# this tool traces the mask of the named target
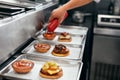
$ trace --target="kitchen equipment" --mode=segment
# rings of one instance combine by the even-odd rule
[[[79,80],[79,79],[81,72],[83,63],[81,61],[77,61],[70,59],[60,59],[48,57],[38,55],[32,54],[25,54],[20,56],[4,68],[0,73],[0,75],[8,79],[13,80],[45,80],[45,79],[39,76],[40,70],[44,63],[48,61],[54,61],[58,63],[63,70],[63,75],[60,79],[59,77],[59,80]],[[21,60],[19,59],[24,59],[31,60],[35,64],[32,70],[27,74],[18,74],[14,72],[11,66],[12,63],[17,60]],[[72,74],[69,74],[70,73]]]
[[[72,19],[73,21],[79,23],[83,23],[86,16],[90,16],[92,14],[90,13],[84,13],[79,11],[75,11],[73,14]]]
[[[71,43],[65,45],[69,47],[71,53],[69,57],[63,58],[59,57],[58,59],[58,57],[54,57],[47,54],[50,54],[50,52],[43,54],[43,55],[38,53],[35,51],[34,51],[33,47],[34,43],[38,43],[43,41],[40,38],[38,42],[38,40],[33,40],[30,45],[26,45],[24,51],[21,53],[25,53],[25,54],[18,57],[18,58],[11,62],[9,62],[9,64],[4,68],[0,71],[1,74],[0,75],[1,76],[6,79],[6,78],[11,80],[16,79],[20,79],[24,80],[29,79],[27,80],[32,80],[36,79],[37,80],[42,78],[36,75],[34,75],[36,74],[34,73],[39,74],[39,70],[38,69],[42,66],[41,62],[42,63],[49,60],[54,60],[58,62],[62,67],[64,70],[64,74],[67,74],[61,78],[59,79],[61,80],[65,80],[69,78],[67,75],[69,71],[71,71],[69,72],[74,74],[71,74],[71,78],[68,80],[79,80],[81,73],[82,66],[81,63],[80,63],[82,58],[85,44],[85,38],[82,44],[80,45],[71,44]],[[20,75],[21,74],[16,74],[11,67],[12,62],[19,59],[28,59],[34,61],[35,65],[35,66],[32,71],[28,74]],[[84,35],[87,34],[87,30],[89,30],[85,27],[71,26],[69,27],[63,28],[66,32],[66,30],[70,31],[73,30],[74,32],[74,37],[76,34],[76,36],[81,37],[77,35],[79,35],[80,34]],[[55,44],[51,41],[47,42],[46,40],[45,43],[49,43],[51,46],[51,50],[52,50],[54,45],[58,43],[55,43]],[[57,31],[62,30],[57,28]],[[65,63],[66,63],[68,63],[65,65],[61,65]],[[67,64],[71,63],[71,65],[67,65]],[[65,27],[64,25],[61,27]],[[41,35],[40,33],[39,37]],[[70,61],[70,62],[68,61],[69,59]],[[78,64],[75,63],[78,62]],[[79,31],[80,33],[77,32]],[[73,53],[75,52],[76,54]],[[32,49],[31,47],[32,45]],[[28,77],[29,76],[31,77]]]
[[[116,3],[117,0],[113,0],[116,2],[112,3],[115,6],[112,6],[113,8],[111,8],[112,12],[108,10],[104,11],[107,13],[103,13],[102,10],[101,12],[99,7],[98,11],[99,13],[97,15],[96,21],[94,27],[94,34],[93,49],[92,48],[93,52],[92,54],[91,73],[91,80],[108,80],[112,79],[113,80],[117,80],[117,79],[119,80],[120,75],[117,75],[120,73],[119,68],[120,70],[120,64],[119,60],[120,56],[120,48],[119,50],[120,44],[119,46],[120,40],[120,16],[117,11],[116,13],[115,10],[114,12],[116,5],[113,3]],[[108,4],[109,4],[109,0],[108,0]],[[105,3],[103,0],[103,4]],[[100,7],[102,6],[98,6]],[[112,9],[114,8],[114,10]],[[109,7],[108,8],[109,10]]]
[[[58,27],[59,23],[58,24],[58,19],[54,19],[48,23],[47,27],[47,31],[50,32],[54,32],[54,30]],[[68,15],[67,11],[64,16],[64,17],[63,21]]]
[[[0,2],[0,23],[5,23],[11,20],[13,20],[13,16],[15,19],[16,14],[18,16],[20,14],[24,14],[29,11],[32,11],[34,9],[23,8],[25,7],[20,7],[12,5],[2,4]]]
[[[120,74],[119,76],[120,70],[119,72],[120,68],[120,64],[119,60],[120,56],[120,31],[119,29],[107,28],[103,27],[105,28],[96,27],[98,28],[94,28],[94,35],[93,50],[92,62],[91,71],[91,80],[101,79],[104,80],[104,79],[107,80],[111,80],[109,79],[115,80],[119,80],[120,78]]]
[[[96,11],[97,15],[95,20],[94,21],[94,32],[93,47],[92,51],[93,51],[92,55],[91,72],[90,71],[91,79],[89,80],[119,80],[120,78],[120,74],[119,76],[120,70],[120,64],[119,60],[120,56],[120,38],[120,21],[119,8],[117,4],[116,6],[116,2],[118,5],[120,0],[101,0],[101,3],[96,5],[97,7]],[[105,9],[102,8],[106,7],[105,8]]]
[[[11,16],[14,15],[24,12],[25,12],[25,9],[23,8],[11,6],[5,5],[0,5],[0,14]]]
[[[42,78],[38,76],[33,73],[39,74],[39,73],[38,69],[42,66],[41,62],[42,63],[49,60],[54,60],[58,62],[62,67],[64,70],[64,75],[66,75],[59,79],[62,80],[67,80],[65,79],[73,80],[79,80],[81,73],[82,66],[81,65],[80,67],[81,63],[76,64],[76,62],[81,62],[84,50],[86,38],[83,39],[81,44],[80,45],[78,40],[77,42],[78,42],[77,44],[67,43],[69,44],[61,43],[67,46],[70,50],[71,53],[70,54],[68,57],[56,57],[51,55],[50,52],[50,51],[54,49],[53,48],[55,44],[59,44],[58,43],[50,41],[42,41],[41,38],[38,40],[34,40],[29,44],[31,45],[26,45],[22,52],[22,53],[26,53],[25,54],[20,56],[16,59],[13,62],[16,60],[21,59],[28,59],[34,61],[35,65],[35,66],[31,72],[27,74],[22,75],[14,73],[13,69],[11,67],[12,62],[7,65],[5,68],[0,71],[2,73],[0,74],[3,78],[12,79],[10,80],[16,79],[20,79],[24,80],[25,79],[32,80],[36,79],[37,80]],[[85,27],[71,26],[66,26],[65,28],[64,24],[61,29],[60,26],[56,29],[56,30],[60,32],[63,31],[71,32],[71,30],[73,31],[72,34],[72,39],[73,37],[74,36],[79,37],[81,40],[80,36],[81,37],[80,35],[86,35],[88,30],[89,29]],[[35,43],[39,43],[40,42],[47,43],[51,45],[51,49],[46,53],[44,54],[40,54],[35,51],[33,47],[33,46]],[[71,74],[71,78],[69,79],[69,77],[67,75],[69,71],[71,71],[69,72],[74,74]],[[65,63],[67,63],[66,66],[61,65]],[[36,36],[39,37],[35,39],[38,39],[42,34],[38,35],[40,36]],[[73,65],[67,65],[67,64],[71,63]],[[71,42],[75,42],[74,40]],[[75,53],[77,54],[74,54]],[[70,59],[70,62],[69,61]],[[74,70],[74,73],[73,72]],[[31,77],[28,77],[29,76]]]
[[[74,59],[78,59],[82,60],[83,55],[83,51],[84,47],[85,44],[84,44],[86,40],[86,37],[88,29],[84,27],[83,29],[83,27],[73,26],[66,26],[62,25],[64,26],[59,26],[56,30],[55,35],[56,33],[56,37],[52,40],[48,40],[44,39],[43,34],[45,31],[44,31],[34,39],[38,39],[34,41],[29,45],[21,52],[25,53],[29,53],[38,54],[46,56],[54,57],[56,57],[51,54],[51,53],[53,49],[56,44],[62,44],[66,45],[66,47],[70,50],[70,54],[66,57],[59,57],[61,58]],[[46,43],[50,45],[51,45],[51,47],[49,51],[44,54],[37,52],[36,51],[34,48],[34,45],[37,43]],[[72,41],[70,42],[60,42],[59,43],[58,38],[61,33],[60,31],[69,32],[72,38]],[[74,54],[75,53],[77,54]]]
[[[53,3],[58,3],[58,1],[56,0],[0,0],[0,4],[12,5],[15,6],[22,7],[28,9],[41,9],[41,6],[46,5],[53,5]],[[46,6],[43,7],[45,8],[48,6],[44,7]]]
[[[1,55],[0,60],[0,70],[4,71],[2,72],[3,78],[10,78],[17,80],[21,78],[19,74],[17,77],[17,75],[13,73],[13,75],[11,74],[12,70],[13,70],[9,64],[11,64],[11,60],[12,61],[15,59],[28,59],[33,60],[37,63],[35,60],[39,60],[38,63],[40,61],[44,62],[43,61],[42,59],[48,60],[49,59],[42,56],[39,57],[37,54],[36,58],[34,55],[30,54],[24,54],[27,55],[31,55],[29,56],[21,56],[23,57],[19,56],[25,53],[21,53],[22,50],[32,42],[35,38],[33,36],[35,36],[36,31],[40,30],[43,27],[40,25],[42,21],[42,24],[44,24],[44,21],[46,17],[46,13],[47,15],[52,9],[56,7],[56,3],[55,3],[51,5],[43,5],[41,9],[32,11],[33,12],[27,12],[22,15],[22,14],[11,17],[12,18],[8,21],[10,22],[2,23],[0,26],[0,45],[2,46],[0,50]],[[67,80],[65,79],[72,80],[79,80],[81,71],[81,65],[79,62],[78,64],[74,66],[73,63],[74,65],[76,61],[77,60],[69,62],[73,65],[66,65],[61,67],[64,67],[66,76],[61,79],[62,80]],[[71,27],[75,28],[77,29],[72,29],[70,26],[70,29],[65,28],[58,29],[58,28],[55,30],[65,31],[67,30],[69,33],[71,30],[75,31],[75,35],[77,34],[78,37],[78,33],[79,29],[74,26]],[[85,29],[88,29],[81,26],[80,29],[81,29],[80,33],[84,33]],[[81,52],[82,54],[84,51],[85,43],[85,39],[82,44],[83,46]],[[64,59],[63,63],[59,58],[58,62],[62,63],[62,64],[66,62]],[[30,76],[32,75],[28,76],[27,77],[28,78],[34,77],[33,78],[33,80],[35,79],[35,76]],[[68,72],[73,73],[70,75],[68,75]],[[78,58],[77,62],[81,61]],[[27,76],[25,75],[23,75],[22,78]],[[41,66],[41,64],[40,64],[37,65]],[[38,72],[38,69],[34,69],[37,70]],[[38,77],[36,80],[39,79]],[[7,36],[6,34],[7,31]],[[68,71],[65,70],[67,69]],[[83,28],[83,32],[82,30]],[[31,39],[32,36],[32,40]],[[54,59],[53,57],[52,59]],[[69,63],[68,61],[67,63]],[[33,73],[35,73],[34,71]],[[4,80],[6,79],[2,79]],[[69,78],[71,79],[68,79]]]
[[[24,46],[23,43],[24,45],[27,41],[29,42],[28,38],[29,39],[31,39],[31,37],[35,35],[36,32],[42,28],[42,25],[39,25],[41,21],[43,25],[44,24],[45,16],[54,6],[55,8],[57,4],[58,3],[53,3],[52,5],[48,5],[46,4],[39,8],[42,8],[38,10],[32,10],[24,13],[16,14],[18,15],[8,16],[1,16],[0,21],[0,38],[1,36],[0,41],[0,54],[1,52],[0,61],[0,65],[2,65],[4,61],[5,61],[15,54],[15,53],[18,54],[19,54],[19,50]],[[13,7],[9,7],[12,9],[13,9]],[[45,10],[48,11],[48,12],[46,12],[45,11]],[[44,13],[44,11],[46,14],[42,14]],[[18,50],[18,53],[17,52]]]
[[[60,44],[60,43],[48,41],[40,40],[41,39],[37,40],[36,40],[32,42],[31,43],[31,44],[26,47],[26,48],[21,52],[31,54],[36,54],[50,57],[56,58],[57,57],[51,54],[51,53],[56,44]],[[66,57],[59,57],[57,58],[71,59],[77,60],[77,59],[81,60],[82,58],[83,53],[82,55],[82,50],[83,46],[82,48],[83,45],[72,44],[68,44],[62,43],[64,45],[70,50],[70,54]],[[50,50],[45,53],[45,54],[38,52],[34,49],[34,45],[38,43],[46,43],[50,45],[51,46]],[[75,53],[76,53],[76,54],[75,55]]]
[[[115,27],[119,28],[120,26],[120,16],[118,15],[112,15],[102,14],[98,14],[97,19],[97,25],[100,26],[104,26]]]
[[[0,2],[1,4],[12,5],[20,7],[32,8],[36,8],[34,7],[41,4],[39,3],[32,3],[23,1],[15,0],[0,0]]]

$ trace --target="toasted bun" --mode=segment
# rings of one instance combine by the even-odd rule
[[[35,44],[34,47],[36,51],[41,53],[45,53],[50,49],[50,45],[49,44],[39,43],[37,44]],[[40,48],[39,45],[42,45]]]
[[[59,73],[52,75],[45,74],[40,71],[39,75],[43,78],[52,79],[56,79],[60,78],[63,74],[63,70],[61,68],[61,71]]]
[[[61,42],[71,42],[72,41],[71,37],[70,39],[63,39],[63,40],[59,38],[58,41]]]
[[[53,40],[55,38],[56,34],[54,33],[45,33],[44,32],[43,37],[48,40]]]
[[[52,51],[52,55],[62,57],[68,56],[69,54],[69,52],[68,52],[64,54],[58,53],[54,53],[56,52]]]
[[[42,50],[43,49],[36,49],[36,51],[41,53],[45,53],[49,50],[46,49]]]
[[[25,60],[18,60],[14,62],[13,61],[12,66],[13,68],[16,73],[24,74],[30,72],[34,65],[35,64],[31,61]]]

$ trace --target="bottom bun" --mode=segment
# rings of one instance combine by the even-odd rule
[[[44,32],[43,37],[48,40],[53,40],[55,38],[56,34],[54,33],[45,33]]]
[[[54,53],[56,52],[52,51],[52,55],[62,57],[64,57],[69,55],[69,52],[63,54],[59,53]]]
[[[61,40],[63,39],[58,39],[59,42],[71,42],[72,41],[71,37],[70,39],[65,39]]]
[[[60,78],[63,74],[63,73],[62,69],[59,73],[52,75],[45,74],[40,71],[40,74],[39,75],[43,78],[52,79],[56,79]]]

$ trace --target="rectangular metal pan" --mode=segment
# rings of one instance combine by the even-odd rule
[[[62,43],[65,44],[63,43],[68,44],[75,44],[79,45],[83,44],[83,43],[86,38],[87,33],[88,29],[89,28],[84,27],[72,26],[61,26],[63,25],[60,26],[55,30],[56,36],[53,40],[47,40],[48,41],[54,42],[56,43]],[[72,39],[72,41],[70,42],[59,42],[58,39],[59,36],[61,32],[67,32],[71,35]],[[46,40],[43,36],[43,34],[46,30],[46,29],[45,27],[42,31],[38,32],[37,33],[35,36],[32,36],[36,39],[41,40],[45,40],[46,42]]]
[[[69,55],[65,57],[58,57],[51,54],[51,53],[53,49],[57,43],[53,43],[48,41],[40,41],[36,40],[34,41],[23,50],[22,53],[31,53],[29,54],[33,53],[31,54],[37,54],[47,56],[56,58],[54,57],[59,58],[73,59],[82,59],[83,52],[82,54],[81,50],[82,52],[82,45],[76,45],[68,44],[64,44],[70,51]],[[50,45],[52,47],[47,51],[49,52],[43,53],[38,52],[34,49],[34,45],[37,43],[46,43]]]
[[[83,64],[81,61],[77,61],[68,59],[69,60],[59,59],[53,58],[42,56],[37,55],[33,54],[24,54],[20,56],[8,65],[3,69],[0,71],[0,76],[4,77],[11,80],[50,80],[52,79],[48,79],[42,78],[39,74],[39,72],[44,63],[48,61],[56,61],[62,69],[63,71],[63,76],[60,78],[56,80],[79,80]],[[34,66],[32,70],[30,70],[32,71],[26,74],[21,74],[15,73],[11,65],[14,61],[18,60],[21,59],[25,59],[33,61],[35,65]]]
[[[0,0],[0,2],[1,4],[10,5],[22,7],[29,8],[33,8],[38,4],[25,2],[24,1],[12,0]]]
[[[25,11],[24,8],[9,8],[6,6],[7,7],[3,6],[0,6],[0,14],[7,15],[12,15],[10,16],[18,14]]]
[[[4,8],[11,9],[23,9],[23,8],[15,6],[10,5],[0,4],[0,8]]]
[[[56,28],[55,32],[66,32],[77,35],[86,35],[88,30],[88,28],[87,27],[75,26],[69,26],[65,25],[61,25],[57,28]]]
[[[67,44],[74,44],[81,45],[85,39],[86,37],[86,35],[82,34],[77,34],[79,35],[73,34],[70,33],[72,40],[71,42],[62,42],[58,41],[58,40],[60,33],[61,32],[55,32],[56,34],[55,38],[52,40],[48,40],[43,37],[43,33],[44,33],[46,32],[42,32],[42,34],[38,36],[37,37],[36,39],[40,40],[51,41],[52,42],[64,44],[64,43]]]

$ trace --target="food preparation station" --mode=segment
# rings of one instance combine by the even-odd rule
[[[3,0],[1,0],[0,3],[0,9],[1,7],[3,11],[0,11],[1,12],[0,15],[1,15],[0,20],[0,47],[1,45],[0,52],[1,53],[0,60],[0,70],[1,80],[38,80],[42,78],[40,76],[36,76],[40,73],[37,71],[39,71],[42,64],[42,63],[50,60],[54,60],[58,63],[60,64],[64,71],[64,73],[63,77],[58,80],[79,80],[81,76],[82,70],[84,64],[83,60],[84,52],[87,36],[87,35],[89,28],[85,26],[81,25],[77,25],[77,26],[61,24],[55,31],[57,35],[54,40],[45,40],[42,35],[45,31],[46,30],[46,26],[50,13],[54,8],[58,7],[58,1],[56,0],[51,0],[35,1],[29,0],[21,1],[23,0],[18,0],[11,2],[6,2]],[[12,63],[19,59],[28,59],[34,61],[34,62],[36,65],[31,72],[31,73],[23,75],[16,74],[13,70],[11,66]],[[66,57],[56,57],[50,54],[53,48],[56,44],[63,44],[67,46],[70,50],[70,55]],[[45,54],[40,54],[36,52],[35,51],[33,47],[34,44],[41,42],[48,43],[53,47]],[[71,42],[59,42],[57,41],[58,37],[61,32],[67,32],[71,34],[72,40]],[[11,11],[11,13],[8,13],[7,12],[7,10],[11,10],[9,12]],[[68,75],[68,74],[71,73],[75,73],[70,75]],[[33,73],[36,73],[36,75],[33,75]]]

